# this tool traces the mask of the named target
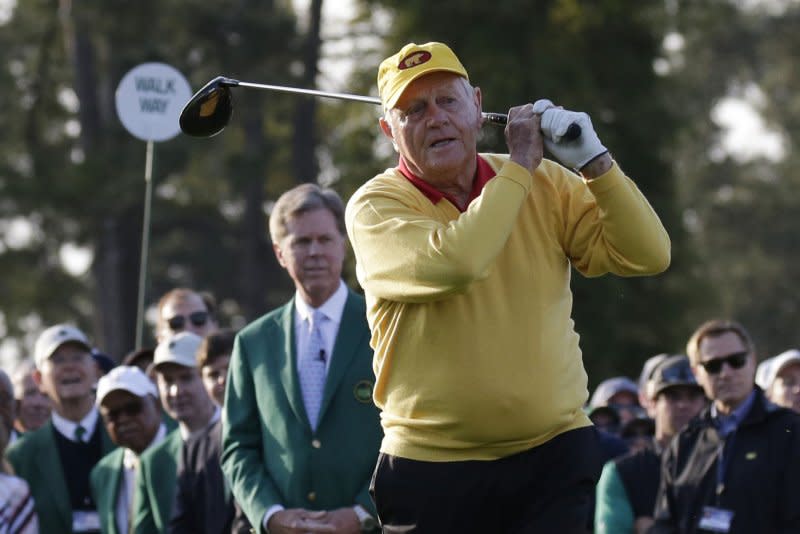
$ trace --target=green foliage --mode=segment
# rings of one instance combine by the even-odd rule
[[[20,336],[34,325],[27,318],[34,313],[44,326],[57,321],[75,321],[92,333],[96,342],[117,358],[132,348],[144,195],[145,144],[130,136],[115,117],[114,92],[122,76],[134,66],[149,61],[164,61],[181,71],[196,89],[218,73],[248,79],[290,81],[298,41],[294,11],[280,1],[232,0],[211,3],[188,0],[169,2],[86,1],[82,2],[20,1],[2,34],[0,86],[10,98],[0,114],[5,139],[0,146],[0,218],[22,217],[36,223],[36,235],[20,250],[6,250],[0,257],[0,267],[12,270],[0,283],[6,327],[10,336]],[[243,96],[226,136],[200,141],[183,137],[155,145],[154,195],[147,303],[152,302],[166,290],[179,284],[210,290],[223,302],[228,320],[240,323],[283,299],[291,289],[285,280],[268,280],[277,267],[268,255],[262,201],[250,202],[249,198],[273,198],[290,183],[285,168],[291,131],[283,124],[292,107],[286,99],[275,98],[269,111],[249,113],[248,96]],[[88,247],[95,255],[90,273],[77,278],[65,273],[58,254],[65,242]],[[243,262],[258,263],[264,277],[249,284],[240,274]],[[248,126],[269,143],[252,142],[244,127]]]
[[[795,3],[771,3],[785,10],[774,12],[767,3],[744,12],[725,2],[682,2],[675,19],[676,29],[686,38],[682,59],[672,73],[676,89],[666,102],[674,109],[682,110],[686,118],[675,161],[679,183],[679,199],[689,225],[691,241],[698,255],[695,270],[714,292],[716,306],[708,315],[736,318],[751,331],[761,356],[769,356],[798,345],[796,322],[800,302],[792,286],[798,280],[800,259],[794,245],[796,236],[795,214],[800,211],[800,176],[796,171],[799,161],[795,148],[800,129],[800,79],[797,75],[795,55],[800,42],[796,29],[800,19],[800,7]],[[763,103],[754,102],[769,126],[783,135],[786,156],[779,162],[760,157],[743,161],[737,153],[721,156],[713,149],[723,138],[718,126],[709,120],[709,109],[727,95],[746,97],[743,87],[756,86],[764,93]],[[755,145],[761,141],[754,132],[751,142]]]

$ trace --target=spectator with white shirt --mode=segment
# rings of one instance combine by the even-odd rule
[[[96,402],[112,441],[120,447],[101,459],[92,471],[90,477],[92,493],[96,502],[103,534],[127,534],[130,526],[136,473],[140,455],[146,450],[163,441],[167,433],[166,427],[162,421],[157,389],[148,376],[137,367],[120,366],[113,369],[99,380],[97,389]]]
[[[382,436],[378,411],[372,401],[374,378],[364,298],[349,289],[340,278],[347,245],[343,216],[344,206],[337,193],[313,184],[303,184],[284,193],[277,201],[270,216],[270,233],[276,258],[295,284],[295,296],[287,303],[246,326],[236,337],[224,404],[222,468],[235,497],[253,525],[270,534],[305,532],[353,533],[376,530],[376,512],[368,491]]]
[[[66,324],[58,324],[47,329],[40,335],[35,344],[34,359],[37,368],[33,376],[35,381],[52,400],[53,410],[50,421],[36,431],[27,433],[7,451],[7,457],[17,475],[26,480],[30,487],[39,521],[40,532],[50,534],[100,533],[100,526],[96,506],[90,491],[89,474],[100,458],[112,450],[114,446],[99,419],[94,390],[96,379],[95,363],[91,355],[91,346],[86,335],[76,327]]]

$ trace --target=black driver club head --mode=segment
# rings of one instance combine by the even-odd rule
[[[192,96],[182,110],[179,121],[180,127],[185,134],[196,137],[210,137],[216,135],[224,129],[230,120],[233,110],[232,96],[230,88],[239,85],[239,80],[218,76],[210,81]]]

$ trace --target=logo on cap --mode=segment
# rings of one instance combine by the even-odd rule
[[[430,60],[432,56],[430,52],[426,51],[417,51],[402,59],[397,67],[402,70],[418,66]]]

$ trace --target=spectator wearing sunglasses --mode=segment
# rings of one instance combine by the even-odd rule
[[[796,349],[791,349],[760,363],[756,375],[756,382],[764,391],[767,396],[773,403],[793,410],[800,413],[800,352]]]
[[[202,293],[186,288],[176,288],[162,296],[158,304],[158,315],[156,327],[156,338],[159,343],[171,336],[184,331],[193,332],[202,338],[217,330],[218,326],[215,316],[215,301],[208,293]]]
[[[705,407],[706,399],[692,372],[688,358],[684,355],[659,355],[655,365],[650,367],[641,387],[650,396],[646,403],[650,420],[654,426],[654,434],[649,440],[649,445],[606,463],[596,489],[597,503],[595,514],[595,534],[622,534],[646,532],[653,522],[653,511],[660,480],[661,454],[675,434]]]
[[[749,334],[739,323],[726,320],[712,320],[701,325],[690,338],[687,347],[693,373],[712,404],[678,434],[664,453],[660,486],[656,502],[655,521],[651,533],[667,533],[724,532],[732,534],[760,532],[800,532],[800,492],[796,489],[800,476],[800,415],[769,402],[760,387],[754,384],[756,357],[754,345]]]
[[[162,442],[167,433],[167,427],[162,423],[157,389],[147,375],[137,367],[118,366],[99,379],[96,397],[96,403],[112,441],[119,447],[102,458],[91,472],[91,489],[97,506],[102,532],[112,534],[127,534],[130,523],[136,472],[140,455],[146,450]]]

